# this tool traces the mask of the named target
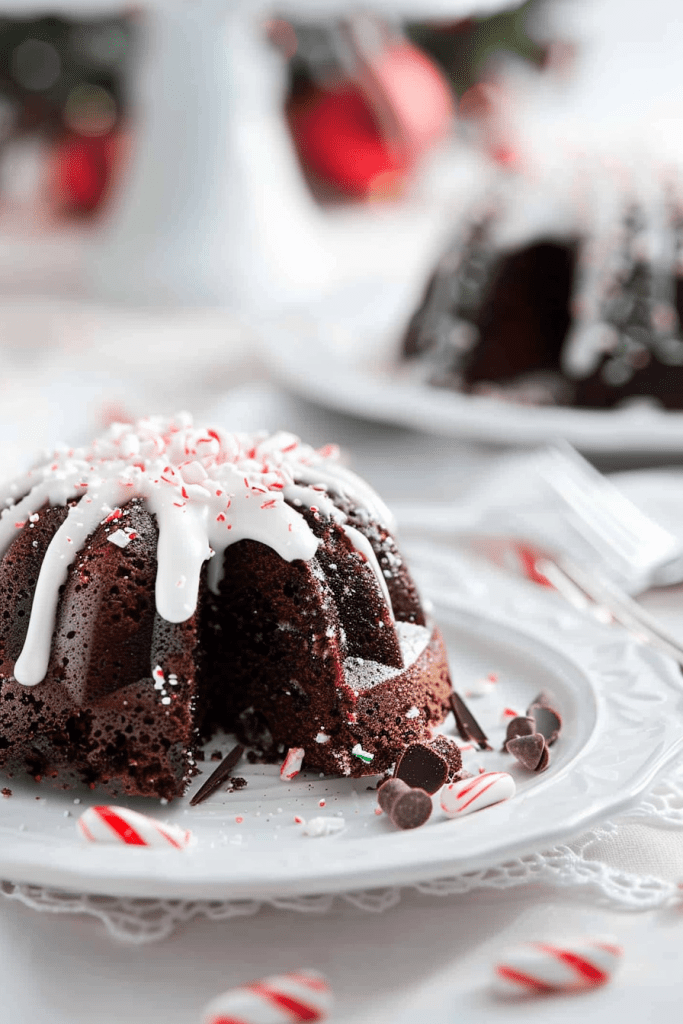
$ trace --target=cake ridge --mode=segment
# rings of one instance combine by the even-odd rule
[[[122,514],[121,506],[138,497],[156,517],[159,527],[155,597],[158,614],[171,623],[189,620],[196,609],[202,566],[209,561],[208,586],[215,593],[221,581],[224,551],[243,538],[262,542],[287,561],[312,559],[320,542],[296,508],[297,504],[332,517],[373,572],[391,610],[388,588],[371,545],[360,532],[345,523],[347,516],[324,492],[355,499],[378,521],[391,525],[391,515],[370,486],[337,462],[340,450],[332,444],[316,450],[288,432],[230,433],[219,428],[195,427],[192,415],[183,412],[174,417],[149,417],[132,424],[115,423],[88,447],[57,449],[50,461],[37,466],[13,485],[17,494],[29,490],[15,501],[11,484],[0,519],[0,557],[7,551],[17,532],[46,505],[70,505],[66,518],[49,544],[38,580],[24,646],[15,666],[15,679],[25,687],[39,684],[47,672],[60,589],[77,554],[97,525],[110,522],[115,526]]]

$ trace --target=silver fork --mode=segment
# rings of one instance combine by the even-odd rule
[[[575,607],[594,611],[598,617],[620,623],[639,639],[660,649],[683,666],[683,646],[671,633],[631,597],[654,586],[669,585],[683,580],[683,543],[642,512],[609,481],[567,444],[558,443],[539,454],[537,466],[540,477],[560,502],[564,523],[574,529],[582,554],[578,558],[562,552],[537,559],[536,568]]]
[[[425,508],[424,504],[397,506],[401,530],[432,533],[498,565],[529,576],[549,581],[571,604],[605,622],[618,622],[639,639],[659,648],[683,666],[683,647],[680,641],[632,598],[653,587],[683,582],[683,544],[634,505],[620,490],[565,442],[558,442],[532,455],[510,456],[480,482],[469,502]]]

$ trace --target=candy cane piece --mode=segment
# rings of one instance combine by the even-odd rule
[[[325,1020],[331,1010],[333,999],[331,990],[325,978],[316,971],[302,970],[272,977],[227,991],[210,1003],[204,1011],[203,1024],[295,1024],[299,1022],[313,1022]]]
[[[280,768],[280,777],[282,781],[290,781],[300,772],[305,753],[305,748],[289,748],[286,756]]]
[[[495,986],[498,991],[508,994],[535,994],[580,991],[600,986],[609,981],[622,954],[622,948],[611,940],[593,939],[580,939],[557,945],[545,942],[528,942],[512,948],[506,952],[503,958],[495,967]]]
[[[90,807],[82,814],[76,823],[77,830],[91,843],[120,843],[128,845],[147,847],[184,849],[189,845],[192,839],[192,833],[178,826],[166,824],[128,808],[102,805]]]
[[[487,772],[473,778],[443,786],[440,796],[440,803],[443,810],[449,817],[458,817],[476,811],[514,796],[516,789],[515,782],[510,774],[502,772]]]

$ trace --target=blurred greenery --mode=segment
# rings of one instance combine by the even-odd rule
[[[490,16],[450,22],[430,23],[408,23],[403,27],[409,38],[433,57],[446,73],[456,94],[460,96],[482,78],[486,67],[499,53],[508,53],[539,66],[544,63],[546,55],[545,48],[527,34],[527,25],[531,15],[543,0],[527,0],[519,6]]]

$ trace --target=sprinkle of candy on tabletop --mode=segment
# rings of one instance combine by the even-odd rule
[[[295,1024],[299,1022],[314,1022],[326,1020],[332,1007],[333,999],[331,990],[325,978],[317,972],[308,969],[271,977],[226,991],[210,1003],[205,1009],[201,1024]]]
[[[495,967],[495,988],[499,993],[531,995],[582,991],[600,986],[609,981],[622,955],[622,948],[612,940],[586,938],[558,944],[547,942],[528,942],[508,949]]]

